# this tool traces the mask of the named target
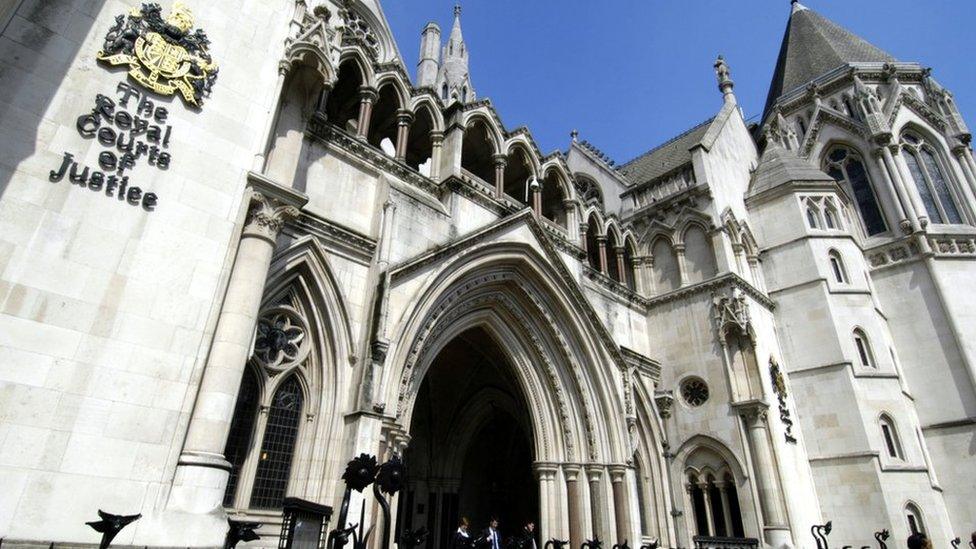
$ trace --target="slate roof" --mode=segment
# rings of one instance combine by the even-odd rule
[[[769,145],[761,156],[759,163],[752,175],[747,197],[752,197],[790,182],[834,182],[834,179],[808,162],[800,158],[794,153],[779,146]]]
[[[637,186],[657,178],[684,164],[691,162],[692,158],[690,150],[701,142],[714,118],[712,118],[692,128],[621,166],[618,171]]]
[[[785,94],[845,64],[860,62],[895,62],[894,57],[796,1],[793,5],[792,12],[784,36],[762,118],[766,119],[775,101]]]

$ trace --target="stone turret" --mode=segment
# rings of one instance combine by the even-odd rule
[[[429,22],[424,29],[422,33],[420,52],[420,58],[417,70],[417,87],[436,87],[437,79],[440,63],[440,56],[441,32],[440,28],[435,22]]]

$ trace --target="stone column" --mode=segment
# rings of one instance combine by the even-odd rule
[[[620,279],[620,283],[627,287],[628,284],[628,278],[624,254],[625,250],[624,247],[620,246],[615,248],[615,258]]]
[[[903,231],[907,234],[912,232],[912,220],[915,216],[909,199],[902,190],[895,184],[890,172],[884,153],[886,149],[885,147],[880,147],[874,151],[875,160],[880,164],[883,181],[886,188],[890,190],[894,198],[892,201],[899,219],[899,224]],[[910,209],[913,213],[908,213]]]
[[[697,485],[703,496],[704,507],[705,509],[706,525],[707,531],[706,535],[711,536],[716,535],[716,531],[714,521],[713,511],[707,482],[703,481],[699,481]]]
[[[275,127],[277,123],[281,102],[281,96],[288,73],[290,69],[290,64],[283,62],[279,64],[278,73],[278,78],[274,92],[272,96],[274,103],[269,112],[269,116],[263,133],[264,141],[259,153],[255,155],[252,165],[253,172],[264,172],[267,155],[271,147]]]
[[[599,250],[599,262],[600,272],[605,275],[609,274],[608,273],[608,262],[606,245],[607,241],[607,237],[605,235],[601,235],[597,237],[597,241]]]
[[[972,151],[969,146],[963,147],[963,155],[969,168],[971,174],[973,175],[974,181],[976,181],[976,161],[973,156]],[[973,192],[976,193],[976,191]]]
[[[572,242],[574,232],[571,228],[577,226],[577,223],[575,219],[575,209],[574,202],[570,199],[563,199],[562,204],[564,209],[565,221],[565,225],[567,229],[567,235]]]
[[[685,244],[676,244],[674,248],[677,259],[677,264],[679,271],[680,286],[685,286],[688,284],[687,267],[685,255]]]
[[[579,482],[579,475],[581,471],[581,466],[574,464],[563,464],[563,472],[565,477],[567,489],[567,498],[568,518],[570,533],[570,547],[576,549],[584,542],[585,535],[582,522],[584,515],[582,507],[583,503],[582,498],[582,491]]]
[[[440,177],[440,167],[443,150],[444,135],[443,132],[433,131],[430,134],[432,147],[432,151],[429,178],[435,181],[439,181]]]
[[[606,504],[604,500],[604,493],[602,481],[603,473],[603,466],[597,465],[588,465],[585,467],[589,486],[591,511],[592,515],[592,527],[594,538],[598,537],[602,540],[609,540],[607,529]]]
[[[965,180],[973,196],[976,197],[976,173],[973,172],[966,158],[966,152],[969,148],[965,145],[958,145],[952,149],[952,151],[956,158],[964,175]]]
[[[534,215],[538,218],[542,218],[541,206],[542,208],[542,190],[540,185],[536,182],[534,182],[534,187],[532,190],[532,206]]]
[[[708,535],[699,533],[700,526],[697,523],[697,516],[694,505],[693,492],[694,487],[690,482],[685,484],[685,488],[683,500],[684,502],[684,507],[687,511],[685,520],[686,528],[688,535],[688,543],[691,544],[695,535]],[[672,514],[675,518],[679,515]],[[708,525],[704,525],[706,529]]]
[[[786,517],[778,470],[772,447],[767,421],[768,405],[760,401],[753,400],[744,402],[736,406],[738,412],[744,422],[752,455],[753,477],[756,481],[762,514],[764,537],[766,542],[773,547],[792,546],[791,536]]]
[[[372,108],[373,104],[378,97],[378,93],[374,88],[367,86],[362,86],[360,89],[360,106],[358,119],[357,134],[358,138],[365,138],[368,136],[371,119]]]
[[[588,228],[588,224],[584,223],[580,223],[579,225],[580,245],[584,252],[588,252],[587,234]]]
[[[728,538],[734,536],[732,525],[731,511],[728,493],[728,486],[725,480],[715,481],[715,486],[719,489],[722,508],[722,515],[725,534]]]
[[[396,160],[404,161],[406,156],[409,137],[410,127],[414,119],[413,113],[408,110],[399,110],[396,115],[397,125]]]
[[[223,454],[243,373],[249,354],[277,236],[287,221],[298,216],[298,206],[304,205],[304,196],[282,188],[275,193],[250,189],[249,209],[207,362],[199,388],[179,462],[169,503],[174,509],[192,513],[212,513],[221,507],[230,467]]]
[[[900,148],[896,143],[885,148],[883,152],[886,165],[891,163],[891,174],[896,185],[901,187],[902,191],[907,197],[917,220],[919,228],[925,228],[928,224],[927,212],[914,184],[910,184],[913,180],[908,174],[907,169],[903,165],[904,160],[900,158]]]
[[[632,527],[631,528],[630,508],[626,490],[627,468],[625,465],[611,465],[609,469],[612,485],[612,489],[616,519],[616,543],[622,543],[625,541],[634,542],[633,546],[638,545],[635,539],[631,537]]]
[[[565,539],[560,537],[565,535],[557,523],[559,513],[555,509],[558,497],[555,490],[555,482],[557,466],[551,463],[535,463],[534,467],[539,486],[539,515],[537,521],[541,541],[552,538]]]
[[[645,295],[650,296],[656,294],[656,287],[653,270],[654,262],[653,256],[647,255],[637,259],[639,272],[637,279],[642,288],[638,289]]]
[[[501,199],[504,195],[504,182],[505,170],[507,163],[507,156],[499,154],[493,156],[495,168],[495,194],[496,198]]]

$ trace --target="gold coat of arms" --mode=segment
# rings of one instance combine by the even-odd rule
[[[108,32],[102,49],[97,55],[98,60],[113,66],[129,65],[129,76],[144,87],[159,94],[168,96],[179,93],[188,104],[199,108],[203,99],[210,94],[218,72],[218,67],[213,61],[208,50],[210,43],[204,31],[199,29],[193,30],[193,17],[191,12],[181,1],[175,1],[168,17],[164,19],[158,3],[144,3],[141,8],[132,10],[129,14],[116,17],[115,24]]]

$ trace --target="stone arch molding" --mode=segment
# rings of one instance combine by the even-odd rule
[[[427,283],[399,326],[394,341],[402,342],[392,355],[394,367],[387,384],[387,402],[396,402],[396,420],[409,429],[414,400],[429,366],[443,346],[466,329],[482,326],[506,350],[531,411],[537,461],[607,460],[624,461],[628,449],[626,430],[616,419],[625,415],[618,381],[613,374],[613,362],[585,318],[571,312],[568,293],[550,265],[535,249],[525,244],[505,243],[476,246],[460,253],[452,262],[441,265],[440,275]]]

